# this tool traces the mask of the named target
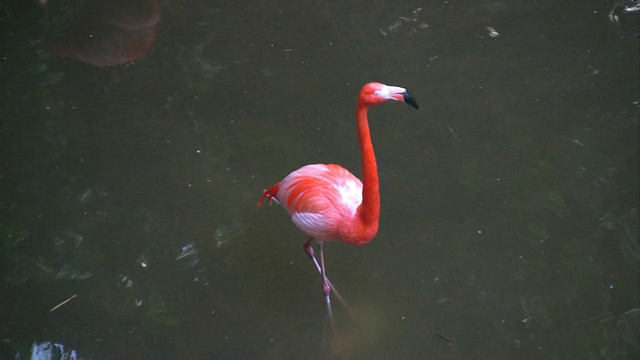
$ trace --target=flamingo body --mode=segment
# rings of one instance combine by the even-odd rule
[[[373,223],[365,225],[358,222],[358,209],[362,202],[362,193],[363,185],[361,181],[347,170],[339,165],[329,164],[312,164],[303,167],[291,173],[280,182],[265,191],[259,201],[259,206],[265,198],[275,200],[283,206],[291,217],[293,223],[300,229],[313,238],[320,241],[331,241],[338,240],[356,245],[365,244],[375,237],[378,229],[378,223],[377,218]]]

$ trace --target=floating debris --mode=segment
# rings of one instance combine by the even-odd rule
[[[120,277],[120,282],[127,288],[131,288],[133,285],[134,284],[132,279],[131,279],[127,276],[123,274],[121,274]]]
[[[54,278],[58,280],[85,280],[90,278],[94,275],[90,272],[84,272],[72,266],[67,264],[60,269],[55,275]]]
[[[402,28],[407,28],[409,33],[414,33],[419,30],[423,30],[429,27],[428,23],[422,22],[418,23],[418,18],[420,13],[423,8],[419,7],[412,11],[411,16],[401,16],[392,24],[384,29],[381,28],[380,31],[383,36],[387,36],[389,33],[397,31]]]
[[[49,310],[49,312],[53,312],[54,311],[66,304],[70,301],[74,299],[77,295],[75,294],[60,303]]]
[[[495,38],[499,36],[500,34],[492,27],[486,27],[489,33],[489,35],[491,38]]]
[[[136,259],[136,263],[142,268],[147,268],[149,265],[149,261],[148,257],[144,254],[141,255],[141,256]]]
[[[75,350],[65,351],[64,345],[58,343],[46,342],[38,343],[34,342],[31,349],[31,355],[30,360],[78,360],[79,358]]]
[[[199,262],[198,251],[194,243],[189,243],[182,247],[182,250],[180,254],[176,258],[176,260],[180,260],[185,258],[189,258],[189,263],[192,267],[194,266]]]
[[[636,14],[640,13],[640,1],[636,0],[619,0],[614,3],[612,9],[608,12],[608,17],[611,22],[618,23],[620,22],[619,14]]]
[[[445,337],[441,335],[436,333],[435,336],[436,336],[441,339],[448,343],[448,345],[452,346],[452,342],[448,339]]]

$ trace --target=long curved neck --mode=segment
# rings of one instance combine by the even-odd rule
[[[356,114],[357,130],[360,143],[362,160],[362,166],[363,200],[358,210],[358,214],[365,227],[374,226],[376,232],[380,211],[380,201],[378,171],[368,123],[367,111],[369,107],[358,103]]]

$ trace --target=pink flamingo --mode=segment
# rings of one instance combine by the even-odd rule
[[[370,134],[367,114],[369,107],[388,101],[396,101],[405,102],[418,110],[418,105],[414,97],[405,88],[372,82],[363,86],[359,94],[356,111],[356,121],[361,150],[363,182],[341,166],[332,164],[310,164],[292,172],[281,181],[264,191],[257,204],[258,209],[265,199],[274,200],[282,205],[290,215],[294,224],[309,236],[303,247],[306,253],[310,257],[322,278],[323,289],[330,314],[330,293],[332,289],[341,301],[339,295],[326,276],[323,249],[323,241],[341,241],[355,245],[364,245],[374,238],[378,230],[380,207],[379,182],[375,156]],[[316,259],[312,245],[314,239],[319,243],[320,262]]]

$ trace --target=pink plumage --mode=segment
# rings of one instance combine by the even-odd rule
[[[324,241],[339,240],[354,243],[359,242],[356,235],[349,230],[354,228],[353,220],[355,219],[358,208],[362,202],[362,182],[347,170],[338,165],[313,164],[305,166],[291,173],[275,186],[265,191],[263,197],[274,199],[283,206],[290,215],[295,225],[307,234],[317,240]]]

